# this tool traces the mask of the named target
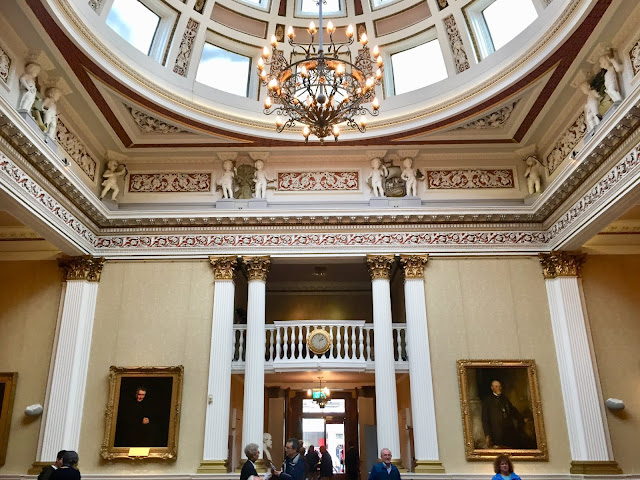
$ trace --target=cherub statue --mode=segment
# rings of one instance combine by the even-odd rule
[[[234,185],[234,179],[238,169],[235,168],[232,160],[225,160],[223,164],[224,174],[217,180],[217,184],[222,187],[223,198],[228,199],[234,198],[234,193],[233,189]]]
[[[614,103],[622,100],[622,97],[618,81],[617,74],[623,71],[623,66],[612,56],[604,55],[600,57],[599,62],[601,68],[606,70],[604,77],[605,88],[606,92]]]
[[[55,137],[57,125],[57,108],[56,103],[59,99],[61,94],[60,88],[52,87],[47,89],[44,101],[42,103],[44,113],[43,118],[43,123],[45,127],[45,133],[52,137]]]
[[[412,168],[413,162],[412,158],[407,157],[402,161],[403,169],[401,174],[401,178],[405,181],[406,196],[410,196],[417,197],[417,181],[416,170]]]
[[[527,179],[527,185],[529,194],[537,193],[541,191],[541,182],[544,170],[544,168],[535,156],[530,156],[524,161],[528,166],[523,176]]]
[[[267,177],[264,171],[264,162],[259,159],[254,162],[255,169],[254,176],[255,194],[255,198],[266,198],[266,192],[268,181]]]
[[[388,174],[388,170],[386,166],[382,163],[381,159],[376,157],[371,160],[371,164],[373,169],[368,178],[371,179],[371,187],[373,196],[380,197],[385,197],[384,186],[384,182]]]
[[[23,92],[19,102],[18,110],[25,110],[30,112],[35,101],[37,92],[36,80],[41,68],[39,64],[31,62],[25,66],[24,73],[20,76],[19,81],[20,90]]]
[[[592,131],[600,122],[599,109],[598,111],[599,106],[600,96],[587,82],[583,82],[580,86],[581,90],[587,97],[587,99],[584,107],[585,119],[587,126],[587,131]]]
[[[110,159],[107,164],[107,170],[103,174],[104,181],[102,183],[103,189],[100,197],[101,199],[105,197],[109,190],[113,190],[111,198],[114,202],[119,192],[119,188],[117,184],[118,177],[126,175],[127,170],[125,165],[120,163],[114,159]],[[121,167],[120,171],[117,167]]]

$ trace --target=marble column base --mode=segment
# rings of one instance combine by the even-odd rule
[[[47,462],[34,462],[27,472],[28,475],[39,475],[43,468],[47,466],[52,465],[55,463],[55,459],[51,461]]]
[[[214,474],[224,474],[228,473],[227,460],[203,460],[197,470],[197,473]]]
[[[616,461],[572,461],[570,471],[571,474],[593,475],[611,475],[622,474],[623,472]]]
[[[402,460],[401,458],[393,458],[391,461],[391,463],[397,467],[400,473],[407,473],[408,471],[407,469],[403,467]]]
[[[445,473],[444,467],[440,461],[432,460],[421,460],[417,459],[415,468],[414,473]]]

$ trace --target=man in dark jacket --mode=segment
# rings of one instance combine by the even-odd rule
[[[392,455],[391,451],[387,448],[383,448],[380,453],[380,455],[382,462],[374,465],[371,470],[368,480],[401,480],[400,474],[398,468],[391,463]]]
[[[57,457],[56,461],[53,465],[49,465],[43,468],[41,472],[38,476],[38,480],[49,480],[52,475],[54,471],[61,467],[63,463],[63,457],[67,450],[62,450],[57,453]]]
[[[320,460],[318,454],[315,450],[314,446],[312,444],[308,450],[306,456],[306,461],[308,469],[308,480],[317,480],[318,476],[318,464]]]
[[[514,407],[506,396],[502,394],[502,386],[499,380],[493,380],[491,384],[492,393],[485,398],[482,405],[482,423],[487,447],[504,448],[524,448],[520,431],[524,422],[523,418],[519,411]]]
[[[324,445],[320,447],[321,458],[320,463],[320,476],[322,480],[329,480],[333,475],[333,466],[332,459],[330,455],[327,451]]]
[[[272,468],[273,475],[281,480],[304,480],[306,467],[305,466],[306,463],[304,457],[301,456],[298,451],[299,447],[299,442],[296,438],[291,438],[286,442],[285,449],[285,453],[286,457],[283,465],[283,469],[279,471]]]

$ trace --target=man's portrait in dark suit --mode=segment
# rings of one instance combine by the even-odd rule
[[[532,448],[523,431],[525,420],[519,411],[502,392],[502,386],[501,382],[497,380],[493,380],[490,385],[491,390],[491,394],[486,395],[482,404],[482,423],[487,447],[492,448]]]

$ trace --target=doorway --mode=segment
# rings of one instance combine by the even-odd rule
[[[334,474],[344,473],[345,431],[346,409],[346,399],[336,398],[327,403],[324,409],[321,409],[317,403],[310,399],[302,399],[302,438],[305,449],[312,445],[317,449],[321,446],[325,446],[329,455],[331,456]]]

